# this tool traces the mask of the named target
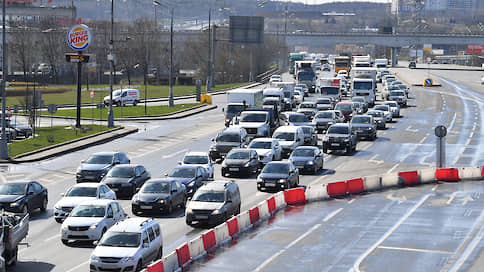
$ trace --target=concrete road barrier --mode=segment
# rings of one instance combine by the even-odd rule
[[[377,191],[382,189],[381,178],[380,176],[369,176],[363,178],[364,182],[364,186],[366,191]]]
[[[267,200],[265,200],[261,202],[257,205],[259,212],[259,214],[260,218],[264,218],[268,216],[270,216]]]
[[[388,188],[398,186],[403,186],[405,182],[404,181],[397,173],[389,173],[391,174],[386,174],[381,177],[381,182],[382,188]]]
[[[163,257],[162,260],[164,267],[164,271],[167,272],[173,272],[179,269],[178,258],[177,253],[176,251],[172,251],[171,253]]]
[[[249,213],[250,212],[246,211],[241,213],[237,216],[237,218],[239,230],[240,231],[242,231],[251,226],[251,223]]]
[[[462,167],[458,168],[459,176],[460,179],[463,180],[478,180],[482,179],[481,172],[482,172],[481,167],[477,166],[478,167]]]
[[[206,254],[202,237],[201,235],[196,238],[188,242],[189,251],[190,255],[190,258],[193,259],[197,257],[199,257]]]
[[[435,168],[428,168],[426,169],[418,170],[419,177],[422,184],[433,183],[435,182]]]
[[[214,229],[216,241],[216,244],[219,245],[230,239],[229,230],[227,223],[228,222],[225,222],[215,227]],[[237,220],[236,219],[235,216],[233,219]]]

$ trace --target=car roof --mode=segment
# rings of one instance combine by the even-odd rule
[[[267,138],[268,137],[264,138],[255,138],[250,142],[269,142],[269,141],[271,142],[275,140],[276,139],[271,138]]]
[[[235,133],[239,134],[242,129],[243,128],[237,127],[227,127],[229,128],[225,128],[221,133]]]
[[[28,184],[34,181],[19,180],[15,180],[13,181],[8,181],[3,184]]]
[[[194,152],[188,152],[184,155],[187,156],[208,156],[208,153],[206,152],[200,152],[202,151],[197,152],[193,151]]]
[[[373,116],[365,114],[366,115],[357,115],[353,117],[361,117],[372,118]]]
[[[352,102],[338,102],[337,105],[352,105]]]
[[[297,131],[299,127],[297,126],[281,126],[275,130],[278,132],[282,131],[285,132],[293,132]]]
[[[127,164],[119,164],[117,165],[116,165],[112,168],[135,168],[141,165]]]
[[[104,184],[102,183],[79,183],[74,185],[70,188],[76,187],[91,188],[97,188],[102,185]]]
[[[347,123],[337,123],[335,124],[334,124],[330,127],[347,127],[351,126]]]
[[[87,200],[82,202],[81,204],[84,205],[107,205],[112,202],[118,202],[117,200],[107,199],[94,199],[90,200]]]
[[[175,181],[179,180],[177,178],[169,177],[161,177],[163,178],[159,178],[151,179],[147,180],[145,183],[164,182],[168,182]]]
[[[319,150],[319,149],[318,147],[310,146],[299,146],[294,150],[302,149],[306,149]]]
[[[216,180],[204,185],[201,188],[218,191],[223,191],[229,186],[233,184],[237,185],[236,184],[234,181],[230,180],[231,181],[223,180]]]
[[[265,165],[273,164],[277,164],[288,165],[292,163],[288,161],[270,161],[272,162],[269,162]]]
[[[148,226],[158,223],[154,220],[150,218],[136,217],[132,217],[134,218],[128,218],[122,221],[117,222],[117,223],[110,228],[109,231],[116,232],[140,232],[143,228],[144,222],[149,223],[145,225]]]
[[[238,152],[246,152],[246,153],[251,151],[250,149],[240,148],[232,148],[229,152],[229,153]]]
[[[117,153],[122,153],[120,152],[115,151],[112,151],[108,152],[97,152],[91,155],[113,155]]]
[[[187,168],[197,168],[201,166],[186,164],[183,165],[179,165],[174,168],[174,169]]]

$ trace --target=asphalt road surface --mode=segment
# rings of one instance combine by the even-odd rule
[[[317,184],[374,174],[424,168],[435,164],[435,138],[432,128],[443,123],[450,129],[447,139],[447,164],[458,166],[484,165],[482,138],[484,125],[482,120],[483,94],[479,85],[474,85],[480,78],[480,72],[432,71],[443,78],[444,86],[439,88],[414,87],[410,94],[409,107],[402,109],[403,117],[388,125],[388,130],[378,131],[378,138],[375,142],[365,141],[359,142],[356,153],[350,156],[333,154],[325,155],[325,170],[316,175],[303,175],[300,180],[301,185]],[[132,163],[145,165],[155,178],[172,169],[187,151],[207,151],[213,137],[224,128],[222,108],[225,101],[225,95],[214,96],[214,103],[218,105],[218,109],[180,120],[156,121],[132,123],[140,128],[140,132],[114,141],[42,162],[17,165],[0,165],[3,175],[7,180],[22,179],[36,179],[49,189],[49,203],[47,213],[33,213],[28,240],[29,246],[20,247],[18,264],[9,271],[57,271],[62,272],[87,271],[92,244],[78,243],[66,246],[60,242],[60,226],[52,217],[52,208],[62,193],[75,183],[75,172],[81,161],[93,153],[100,151],[120,150],[127,153]],[[305,208],[315,215],[310,219],[322,225],[323,220],[340,208],[345,208],[327,220],[328,224],[348,224],[346,231],[334,236],[333,244],[322,243],[316,246],[327,248],[326,253],[339,254],[337,249],[343,247],[354,255],[343,262],[346,270],[353,268],[358,252],[364,252],[385,233],[412,207],[429,194],[414,214],[419,214],[432,199],[437,199],[438,190],[429,192],[432,188],[425,186],[409,189],[416,197],[406,196],[406,200],[401,202],[386,198],[382,195],[369,195],[350,203],[346,200],[319,203]],[[171,215],[157,218],[162,227],[165,254],[174,249],[183,242],[200,234],[203,230],[186,226],[183,211],[178,209]],[[242,210],[246,210],[271,194],[256,191],[255,176],[236,180],[242,193]],[[374,251],[361,261],[360,270],[390,260],[386,254],[403,254],[398,251],[378,248],[376,256]],[[370,227],[368,222],[355,220],[355,215],[366,220],[376,220],[370,215],[378,215],[382,222],[373,223],[377,233],[359,231],[354,233],[367,243],[348,244],[353,233],[347,231]],[[447,222],[451,216],[459,217],[460,209],[446,209],[445,204],[434,218],[444,226],[456,227],[455,223]],[[396,243],[382,243],[377,246],[419,248],[416,244],[402,245],[409,238],[414,238],[415,233],[399,232],[399,236],[390,236]],[[309,263],[316,262],[324,269],[326,264],[319,262],[321,255],[298,255]],[[478,212],[472,211],[466,220],[462,219],[462,223],[468,223],[480,216]],[[130,215],[130,200],[120,200],[124,209]],[[280,250],[286,246],[276,235],[274,243]],[[448,194],[462,190],[457,187],[447,186]],[[480,184],[474,184],[465,191],[479,191]],[[406,258],[404,265],[410,265],[420,259]],[[253,270],[264,261],[249,261]],[[214,179],[220,179],[220,165],[216,166]],[[437,235],[432,239],[450,240],[449,236]],[[400,74],[424,72],[401,69]],[[478,205],[479,201],[468,201],[468,207]],[[361,210],[371,207],[365,219]],[[428,230],[431,224],[422,224],[422,229]],[[456,249],[450,246],[442,251],[449,252]],[[436,247],[420,247],[426,250],[436,250]],[[467,260],[480,260],[472,254]],[[312,232],[320,232],[327,228],[318,228]],[[440,232],[446,230],[440,227],[433,232]],[[477,240],[477,248],[482,247],[482,242]],[[343,244],[333,249],[328,245]],[[430,258],[424,265],[435,263]],[[464,231],[473,227],[466,224]],[[482,227],[483,221],[475,223]],[[297,233],[286,239],[297,237]],[[289,223],[299,222],[291,219]],[[332,270],[328,263],[328,271]]]

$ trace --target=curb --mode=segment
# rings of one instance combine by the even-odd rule
[[[138,128],[134,127],[120,127],[115,129],[91,135],[88,136],[52,146],[47,147],[40,150],[36,150],[31,152],[22,154],[8,160],[4,160],[0,161],[0,163],[17,163],[34,162],[39,161],[53,157],[66,154],[75,151],[80,150],[97,145],[117,139],[138,131]],[[78,145],[58,151],[54,151],[48,154],[36,158],[28,159],[21,159],[29,156],[37,154],[41,152],[51,150],[57,148],[63,147],[71,144],[92,138],[98,136],[107,134],[113,134],[109,137],[94,141],[88,141],[86,144]],[[119,133],[115,133],[121,130],[126,130]]]
[[[439,168],[434,168],[385,174],[381,176],[372,176],[355,178],[344,181],[332,182],[318,186],[305,188],[301,187],[287,190],[275,194],[260,203],[217,226],[204,232],[196,238],[182,244],[169,254],[151,264],[143,271],[148,272],[173,272],[182,270],[190,265],[194,261],[203,257],[212,252],[216,248],[221,246],[236,238],[239,234],[257,226],[261,222],[268,219],[278,211],[289,205],[303,205],[308,202],[329,200],[333,198],[343,197],[398,187],[400,188],[432,183],[484,180],[484,166],[479,167]],[[210,258],[217,257],[210,254]]]

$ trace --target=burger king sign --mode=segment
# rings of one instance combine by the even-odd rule
[[[87,26],[83,24],[79,24],[72,27],[71,27],[67,34],[67,42],[70,47],[74,50],[79,51],[87,49],[87,48],[90,44],[92,36],[92,34],[88,26]]]

